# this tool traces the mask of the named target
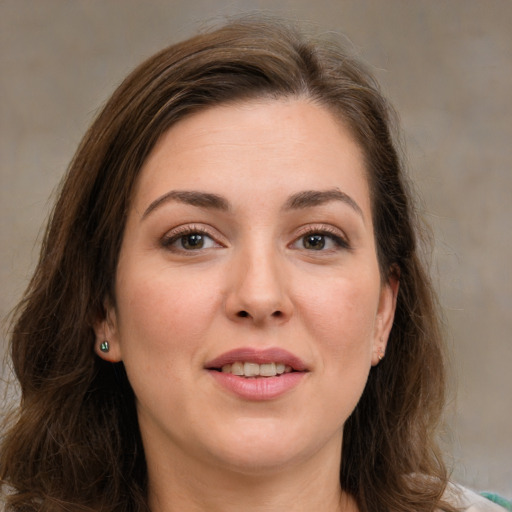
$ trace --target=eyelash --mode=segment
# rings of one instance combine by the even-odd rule
[[[303,245],[306,237],[316,235],[328,238],[333,242],[336,247],[332,250],[344,249],[349,250],[351,247],[346,237],[341,234],[339,230],[327,225],[321,225],[319,226],[309,226],[300,231],[299,235],[292,243],[292,245],[302,242]],[[326,252],[331,250],[322,248],[322,250],[315,251],[311,249],[308,251],[315,252]],[[308,250],[304,246],[300,249]]]
[[[302,241],[302,246],[296,248],[312,252],[330,252],[340,249],[351,249],[350,245],[346,238],[340,234],[339,230],[335,229],[328,225],[322,225],[320,226],[309,226],[301,229],[298,235],[289,246],[292,247]],[[175,243],[187,236],[196,234],[206,237],[219,247],[223,247],[208,230],[201,226],[192,225],[179,227],[163,237],[161,244],[165,249],[176,252],[187,253],[191,253],[210,248],[201,247],[195,250],[182,247],[172,247]],[[305,237],[317,235],[331,240],[336,247],[325,250],[323,246],[319,249],[307,249],[304,245]]]
[[[184,226],[176,228],[172,232],[165,235],[160,243],[165,249],[176,252],[188,253],[197,252],[192,249],[186,249],[183,247],[173,247],[173,245],[181,239],[182,240],[189,235],[201,235],[208,238],[214,242],[218,246],[222,246],[210,233],[210,232],[201,226],[190,225],[192,226]],[[204,248],[199,248],[198,251]]]

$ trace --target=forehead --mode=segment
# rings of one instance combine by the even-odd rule
[[[345,125],[325,108],[310,101],[295,99],[256,100],[213,107],[186,117],[171,127],[158,141],[143,166],[136,190],[136,202],[147,203],[160,193],[173,189],[205,188],[213,192],[230,192],[230,185],[237,185],[238,189],[245,187],[254,194],[280,190],[341,188],[344,192],[357,196],[363,207],[369,202],[364,161],[361,149]]]

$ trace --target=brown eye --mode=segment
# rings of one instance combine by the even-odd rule
[[[310,251],[323,252],[330,252],[345,249],[350,249],[350,245],[346,239],[329,231],[313,229],[297,238],[291,245],[292,248]]]
[[[181,243],[182,248],[187,250],[202,249],[205,244],[205,238],[209,238],[202,234],[196,233],[191,233],[180,237]]]
[[[179,233],[165,237],[162,241],[162,245],[167,249],[173,251],[186,251],[188,252],[219,247],[219,246],[211,236],[203,232],[194,230],[192,231]]]
[[[326,244],[325,235],[319,234],[312,234],[303,237],[303,248],[311,250],[323,250]]]

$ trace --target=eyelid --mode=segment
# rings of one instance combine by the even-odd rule
[[[215,229],[205,225],[192,223],[194,224],[186,224],[175,227],[165,233],[160,239],[160,243],[165,249],[170,249],[172,244],[181,237],[190,234],[198,233],[209,237],[220,247],[224,247],[225,243],[222,236]],[[198,252],[202,249],[195,251],[188,251],[175,248],[176,252]]]
[[[290,245],[297,243],[297,241],[305,236],[312,234],[317,234],[330,236],[340,249],[351,250],[351,245],[349,239],[343,230],[330,224],[318,223],[320,224],[310,224],[300,227],[295,234],[293,241]]]

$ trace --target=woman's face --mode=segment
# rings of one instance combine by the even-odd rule
[[[376,254],[369,193],[361,151],[348,132],[327,110],[304,100],[257,100],[212,108],[181,120],[161,138],[143,167],[128,215],[117,271],[115,308],[108,308],[108,318],[96,326],[98,344],[108,338],[111,352],[98,355],[111,361],[123,361],[135,395],[141,431],[149,466],[191,461],[253,473],[313,460],[340,459],[342,426],[360,399],[371,366],[378,363],[379,349],[384,349],[394,313],[397,282],[382,283]]]

